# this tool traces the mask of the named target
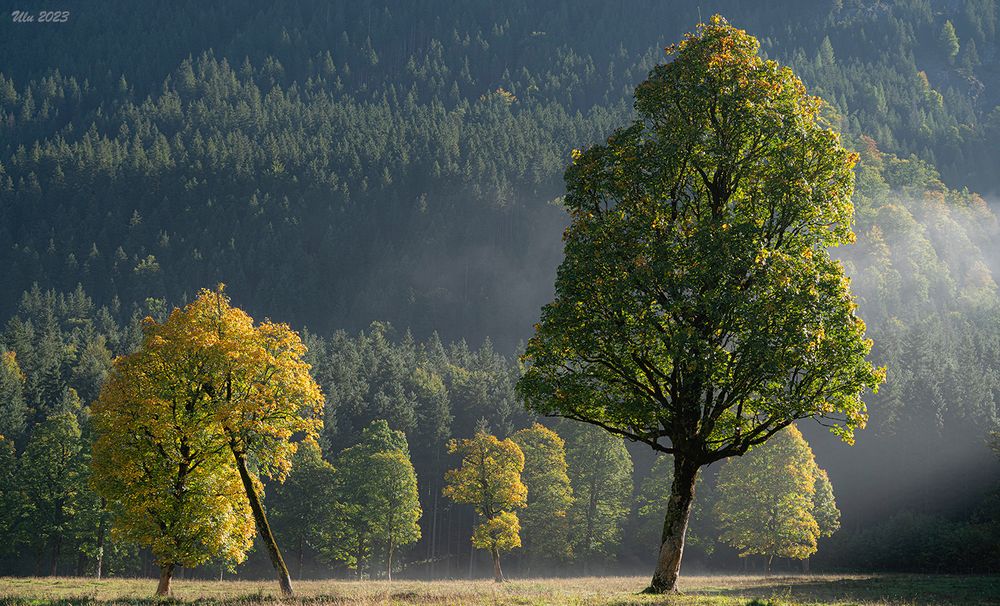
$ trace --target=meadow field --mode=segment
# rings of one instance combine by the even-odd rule
[[[564,604],[584,606],[622,606],[659,604],[685,606],[794,606],[810,604],[903,606],[1000,604],[1000,576],[894,575],[805,575],[801,576],[696,576],[683,578],[679,596],[649,596],[636,593],[645,585],[645,577],[591,577],[583,578],[514,580],[500,586],[488,580],[400,581],[301,581],[296,584],[297,597],[281,600],[275,582],[175,580],[173,599],[152,598],[154,579],[0,578],[0,604],[15,606],[97,606],[190,603],[204,605],[251,606],[277,604],[356,606],[384,605],[533,606]]]

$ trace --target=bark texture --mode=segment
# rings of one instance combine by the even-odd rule
[[[500,563],[500,556],[498,548],[492,548],[491,551],[493,559],[494,572],[495,582],[500,583],[506,582],[504,578]]]
[[[159,581],[156,592],[156,596],[172,596],[171,582],[174,568],[174,563],[170,563],[160,566],[160,574]]]
[[[660,548],[656,567],[649,587],[645,593],[658,593],[676,592],[676,582],[679,574],[687,529],[694,498],[695,484],[699,467],[697,463],[678,454],[674,458],[674,477],[662,532]]]
[[[234,449],[234,455],[236,459],[238,470],[250,503],[256,525],[276,572],[282,595],[287,596],[293,595],[293,590],[289,573],[273,535],[260,499],[248,469],[245,456]]]

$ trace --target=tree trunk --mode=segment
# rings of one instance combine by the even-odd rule
[[[106,528],[106,519],[105,510],[107,505],[106,501],[103,497],[100,502],[101,507],[100,519],[98,527],[97,545],[96,566],[96,579],[101,580],[103,573],[103,568],[104,548]]]
[[[289,573],[281,555],[267,520],[266,515],[250,474],[247,467],[245,456],[239,453],[234,449],[233,451],[241,479],[251,506],[257,528],[264,543],[276,572],[282,595],[287,596],[293,595],[293,591]]]
[[[392,580],[392,565],[393,547],[393,543],[391,539],[388,541],[387,552],[387,580],[391,582]]]
[[[51,576],[58,576],[58,565],[61,554],[62,533],[54,535],[53,539],[51,559]]]
[[[772,569],[773,555],[769,555],[767,560],[766,569],[766,576],[770,576],[772,571]]]
[[[160,566],[160,577],[156,592],[156,596],[171,596],[172,594],[171,581],[174,568],[174,563],[170,563]]]
[[[301,533],[298,539],[297,562],[297,580],[301,580],[302,578],[303,563],[304,557],[304,539]]]
[[[77,554],[76,577],[83,577],[85,574],[87,563],[87,555],[81,548]]]
[[[802,569],[804,574],[809,574],[810,572],[810,561],[809,557],[807,557],[802,560]]]
[[[500,559],[499,550],[494,547],[491,551],[493,559],[494,575],[496,583],[502,583],[505,581],[501,567],[500,563]]]
[[[695,483],[700,465],[695,462],[675,453],[674,458],[674,476],[661,538],[661,545],[657,562],[650,586],[644,592],[657,594],[676,591],[676,582],[679,574],[686,533],[694,497]]]

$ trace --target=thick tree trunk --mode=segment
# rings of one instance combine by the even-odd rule
[[[284,596],[292,596],[293,592],[290,576],[273,535],[260,499],[248,470],[245,457],[234,449],[233,452],[236,460],[239,473],[249,500],[258,531],[270,557],[272,564],[275,569],[281,591]]]
[[[809,574],[810,572],[810,562],[809,557],[807,557],[802,560],[802,569],[804,574]]]
[[[174,568],[174,563],[170,563],[160,566],[160,572],[159,583],[157,587],[156,594],[158,596],[171,596],[172,594],[171,581]]]
[[[644,592],[657,594],[676,591],[676,582],[680,569],[686,533],[694,497],[695,484],[700,465],[678,454],[674,454],[674,476],[661,538],[661,545],[657,562],[650,586]]]
[[[500,563],[500,557],[499,550],[495,547],[491,549],[494,571],[495,583],[501,583],[505,582],[505,578],[504,578]]]

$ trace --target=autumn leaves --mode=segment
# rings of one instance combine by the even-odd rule
[[[248,314],[231,306],[221,287],[215,291],[204,290],[188,307],[176,309],[162,325],[146,320],[142,344],[135,353],[118,358],[93,410],[97,434],[94,450],[94,485],[115,513],[114,533],[151,549],[161,568],[160,595],[169,595],[172,571],[176,565],[195,566],[217,557],[232,562],[242,562],[258,530],[277,571],[283,593],[292,593],[289,577],[271,532],[261,501],[261,477],[284,479],[299,440],[313,440],[319,427],[323,398],[302,357],[306,349],[296,333],[286,325],[264,322],[256,326]]]

